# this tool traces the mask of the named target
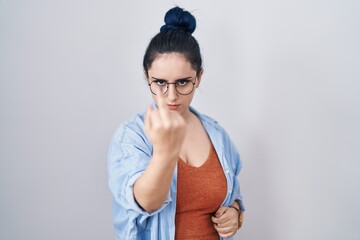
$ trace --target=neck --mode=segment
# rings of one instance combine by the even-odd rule
[[[195,120],[196,122],[197,117],[194,113],[190,111],[190,109],[187,111],[182,115],[183,117],[186,122],[187,123],[189,124],[194,122]]]

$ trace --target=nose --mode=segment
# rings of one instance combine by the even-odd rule
[[[169,84],[168,87],[167,96],[168,94],[168,99],[171,101],[173,101],[177,99],[178,97],[178,93],[176,89],[175,84]]]

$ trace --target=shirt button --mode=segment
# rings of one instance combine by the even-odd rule
[[[231,193],[232,191],[232,189],[228,189],[228,193]]]

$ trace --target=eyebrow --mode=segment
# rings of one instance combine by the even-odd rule
[[[153,80],[164,81],[168,83],[169,83],[169,81],[165,79],[155,78],[156,77],[151,77]],[[175,82],[185,80],[191,80],[192,77],[185,77],[187,78],[183,78],[175,80]]]

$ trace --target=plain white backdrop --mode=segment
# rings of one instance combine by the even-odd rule
[[[151,99],[142,71],[142,58],[149,39],[159,31],[166,10],[176,5],[191,11],[197,19],[198,25],[194,35],[199,41],[204,59],[205,74],[192,106],[216,119],[227,130],[240,150],[244,166],[239,178],[247,209],[243,228],[237,235],[236,239],[253,240],[333,240],[337,239],[360,240],[360,43],[360,2],[355,0],[296,0],[187,1],[127,1],[123,0],[85,1],[0,0],[0,235],[1,240],[53,240],[76,239],[97,240],[114,239],[111,212],[111,196],[107,186],[107,151],[112,134],[121,122],[144,110]]]

